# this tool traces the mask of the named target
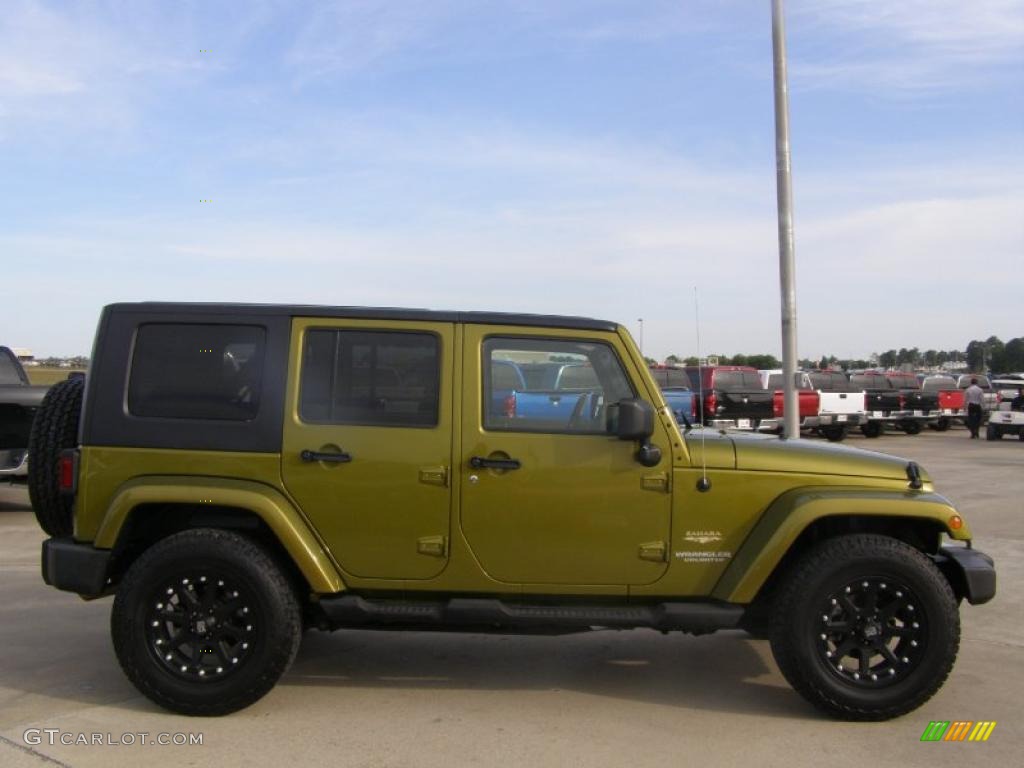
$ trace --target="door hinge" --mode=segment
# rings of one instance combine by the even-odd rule
[[[443,536],[429,536],[419,538],[417,544],[417,551],[421,554],[438,557],[445,557],[447,554],[447,537]]]
[[[443,465],[438,467],[428,467],[419,469],[419,480],[421,483],[445,487],[448,485],[448,468]]]
[[[662,492],[669,492],[669,481],[666,473],[655,473],[642,476],[641,485],[643,490]]]
[[[665,541],[656,541],[645,543],[640,545],[638,555],[640,559],[656,562],[666,562],[667,545]]]

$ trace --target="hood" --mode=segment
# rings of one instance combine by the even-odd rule
[[[737,470],[813,473],[855,477],[871,477],[907,481],[908,460],[861,449],[803,439],[792,441],[776,438],[750,439],[741,435],[734,437],[737,459]],[[921,479],[925,482],[931,481],[922,470]]]
[[[779,472],[793,472],[839,476],[880,478],[904,481],[908,481],[907,468],[909,460],[855,448],[805,439],[797,440],[783,440],[773,436],[730,433],[726,439],[733,443],[735,454],[735,466],[736,470]],[[931,478],[924,471],[920,470],[922,482],[929,483]],[[716,440],[717,453],[724,447]]]

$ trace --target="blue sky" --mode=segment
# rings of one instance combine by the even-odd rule
[[[2,344],[30,347],[39,355],[87,353],[100,307],[114,301],[157,300],[287,302],[499,310],[592,315],[644,327],[645,352],[657,357],[695,352],[694,287],[700,294],[703,352],[780,352],[769,2],[679,0],[675,2],[399,0],[328,2],[46,2],[7,0],[0,22],[0,254],[4,286]],[[973,338],[1023,336],[1024,174],[1024,3],[1020,0],[790,0],[787,4],[795,206],[799,354],[857,356],[899,347],[962,348]]]

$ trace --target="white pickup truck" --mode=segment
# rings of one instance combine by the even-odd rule
[[[867,422],[863,390],[852,387],[846,375],[840,371],[796,371],[796,384],[800,394],[801,429],[814,431],[832,441],[842,441],[850,427],[858,427]],[[783,385],[782,370],[759,370],[764,386],[778,395]],[[773,426],[781,428],[781,419],[775,419],[767,428],[763,421],[761,430],[768,431]],[[817,399],[816,413],[812,414],[808,406],[816,393]],[[782,411],[780,398],[776,396],[776,414],[781,417]]]

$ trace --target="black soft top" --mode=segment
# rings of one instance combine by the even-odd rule
[[[178,315],[228,316],[237,315],[279,317],[321,317],[381,320],[401,320],[469,324],[505,325],[536,327],[552,327],[615,332],[619,326],[615,322],[575,316],[569,316],[471,311],[441,311],[413,308],[356,307],[305,305],[223,303],[141,302],[110,304],[104,310],[110,313],[130,312],[135,313]]]

